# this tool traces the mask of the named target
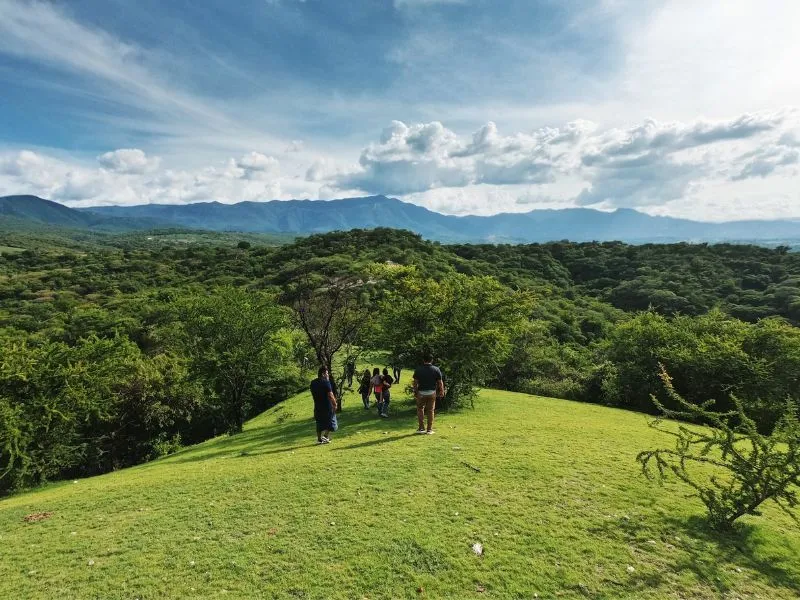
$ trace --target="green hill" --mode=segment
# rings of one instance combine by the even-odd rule
[[[90,479],[57,484],[0,501],[0,598],[537,598],[797,598],[800,582],[800,534],[786,516],[770,507],[762,519],[746,519],[738,533],[720,537],[704,528],[702,505],[677,483],[655,488],[640,476],[634,457],[639,450],[668,443],[641,415],[592,405],[486,390],[479,396],[475,409],[439,416],[435,436],[416,436],[413,409],[407,401],[394,402],[392,419],[379,420],[350,395],[340,420],[341,429],[330,446],[315,446],[308,394],[299,395],[254,419],[239,436],[218,438],[153,463]],[[476,541],[484,545],[482,557],[471,550]],[[24,519],[43,512],[43,519],[27,523]]]

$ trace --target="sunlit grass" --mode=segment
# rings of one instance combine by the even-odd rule
[[[639,450],[671,442],[647,426],[645,416],[597,406],[488,390],[479,395],[475,409],[439,416],[435,436],[416,436],[415,410],[395,386],[392,418],[381,421],[351,394],[340,417],[341,429],[329,446],[316,446],[310,396],[303,393],[251,421],[241,435],[215,439],[156,462],[96,478],[58,484],[0,501],[0,598],[458,598],[481,597],[518,598],[712,598],[727,597],[796,598],[800,587],[800,535],[786,516],[769,508],[764,518],[745,520],[739,532],[723,538],[706,530],[702,518],[705,510],[684,485],[654,486],[642,478],[634,458]],[[22,517],[37,512],[53,512],[49,519],[27,524]],[[484,545],[483,557],[472,552],[474,542]]]

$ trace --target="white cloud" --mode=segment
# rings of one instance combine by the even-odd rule
[[[120,173],[139,174],[154,170],[158,168],[160,161],[159,157],[149,158],[144,151],[137,149],[119,149],[114,151],[105,153],[97,157],[98,162],[104,167],[112,171]]]
[[[519,198],[546,198],[553,203],[570,200],[575,204],[609,208],[653,206],[700,194],[713,182],[766,176],[783,171],[800,162],[798,143],[793,133],[799,121],[795,110],[747,114],[721,121],[664,122],[648,119],[639,125],[601,130],[589,121],[577,121],[560,128],[544,128],[531,132],[502,136],[492,121],[466,139],[437,122],[409,125],[395,120],[376,142],[363,149],[358,170],[329,176],[332,184],[341,188],[357,188],[364,192],[405,195],[423,204],[432,197],[439,206],[446,204],[448,212],[497,212],[501,204],[517,210],[530,203]],[[493,190],[502,186],[532,186],[532,190],[510,202],[507,193],[500,204],[475,191],[484,185]],[[481,208],[454,189],[467,189],[487,203]],[[319,169],[313,169],[313,181],[324,178]],[[559,193],[542,192],[544,186],[557,187]],[[583,181],[582,190],[574,192],[575,181]],[[447,193],[432,195],[436,189],[450,189]],[[452,198],[460,198],[461,208],[452,203]]]
[[[279,161],[273,157],[269,156],[253,151],[242,157],[236,162],[236,166],[247,173],[276,173],[279,169]]]
[[[30,193],[73,206],[85,206],[119,204],[126,205],[154,203],[185,203],[199,201],[217,201],[226,203],[280,199],[316,197],[317,188],[301,179],[280,176],[278,160],[254,151],[238,159],[231,159],[194,170],[161,169],[156,160],[126,149],[100,155],[100,168],[27,150],[11,153],[0,153],[0,195],[23,193]]]

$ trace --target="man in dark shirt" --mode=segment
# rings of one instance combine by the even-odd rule
[[[439,368],[432,365],[433,356],[427,352],[423,357],[424,364],[416,369],[413,376],[413,388],[417,406],[418,426],[417,434],[434,434],[433,426],[436,398],[444,395],[443,377]],[[424,426],[423,416],[427,415],[427,430]]]
[[[310,386],[311,393],[314,401],[314,417],[316,422],[317,438],[317,444],[324,444],[330,443],[331,433],[338,429],[336,414],[337,403],[329,377],[329,370],[324,366],[319,368],[318,373],[318,378],[312,381]]]

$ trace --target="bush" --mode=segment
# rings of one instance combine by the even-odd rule
[[[650,425],[676,438],[675,448],[642,451],[637,458],[646,477],[661,480],[670,472],[692,487],[707,508],[710,523],[717,529],[729,529],[737,519],[745,515],[760,515],[759,508],[764,502],[771,500],[797,522],[797,516],[792,512],[798,505],[797,493],[800,488],[800,425],[793,402],[786,403],[772,435],[760,434],[754,420],[749,417],[742,402],[735,397],[730,398],[736,410],[718,413],[709,409],[712,401],[699,405],[688,402],[676,392],[669,376],[662,366],[659,376],[669,397],[681,410],[669,410],[653,395],[652,400],[665,417],[707,422],[711,427],[701,429],[680,425],[677,431],[662,426],[659,418]]]
[[[721,412],[736,410],[730,395],[746,398],[745,410],[763,432],[769,432],[778,421],[787,397],[800,402],[800,330],[778,319],[767,319],[755,324],[746,323],[713,310],[706,315],[695,317],[682,316],[672,319],[650,312],[642,313],[615,328],[604,351],[613,368],[609,371],[603,384],[605,403],[647,412],[655,411],[649,397],[654,394],[668,409],[681,409],[666,392],[658,377],[659,365],[663,364],[672,377],[676,391],[690,403],[699,405],[712,398]]]
[[[392,281],[391,288],[381,302],[380,310],[383,320],[384,344],[390,351],[393,360],[403,357],[415,357],[418,361],[425,350],[431,350],[446,379],[447,395],[438,405],[445,409],[472,401],[478,387],[483,386],[505,362],[510,353],[513,333],[523,322],[530,309],[530,299],[525,293],[511,291],[491,277],[472,278],[462,275],[450,275],[439,281],[419,278],[415,273],[402,273]]]

